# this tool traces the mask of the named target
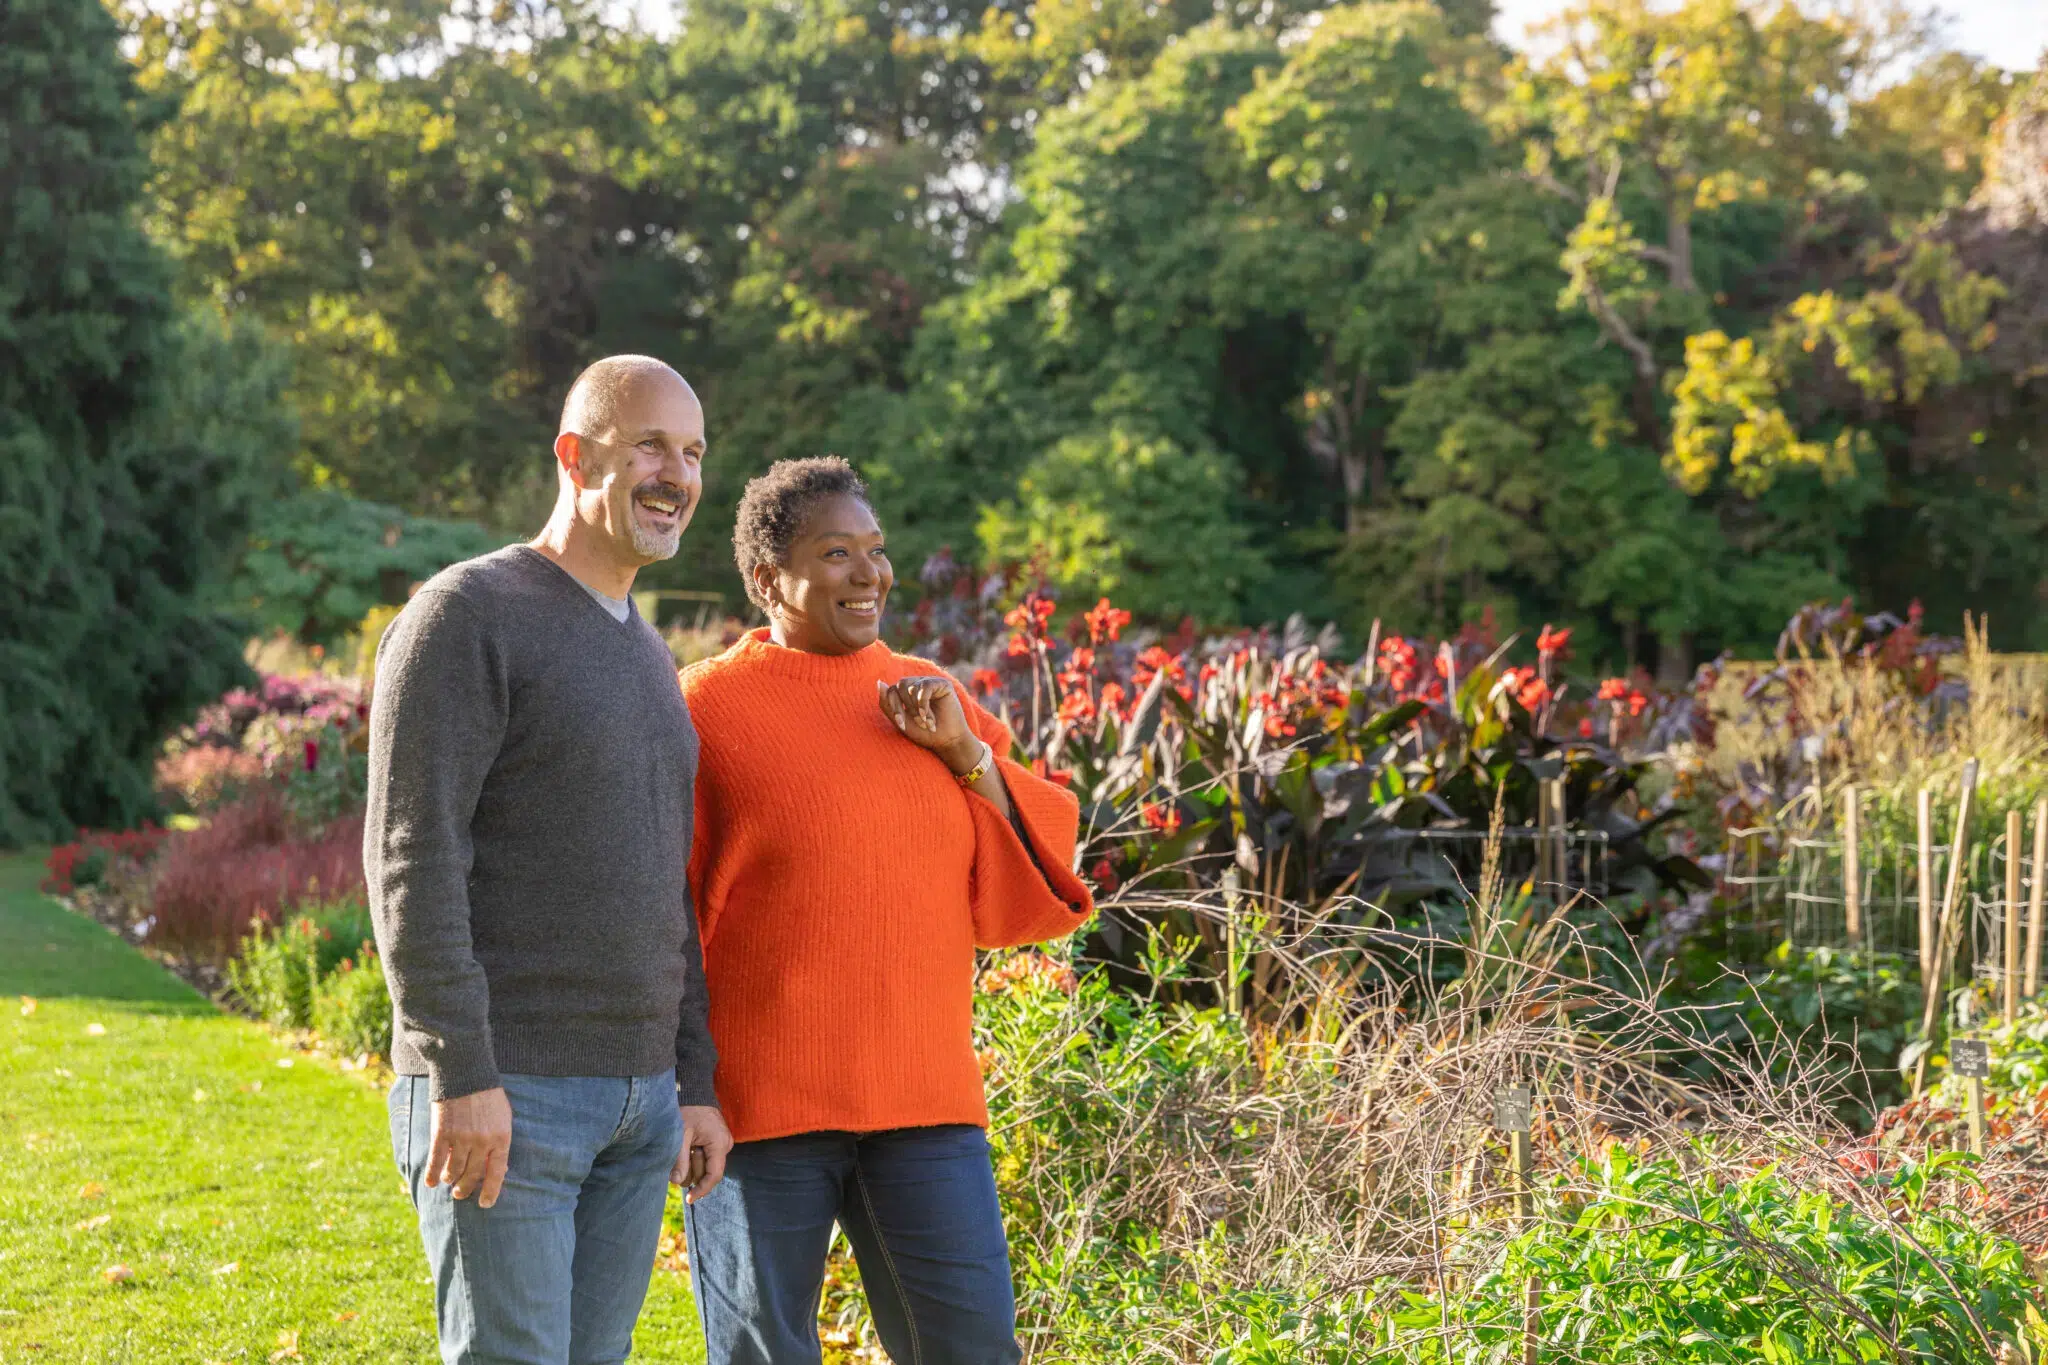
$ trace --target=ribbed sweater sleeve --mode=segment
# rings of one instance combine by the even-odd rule
[[[370,724],[369,789],[364,860],[375,931],[392,995],[396,1027],[426,1065],[433,1100],[447,1100],[500,1085],[489,1021],[489,987],[473,946],[468,884],[473,858],[471,828],[481,789],[500,748],[509,712],[507,672],[500,644],[461,598],[444,591],[423,591],[394,624],[381,645]]]
[[[1091,888],[1071,870],[1078,836],[1078,802],[1070,792],[1010,759],[1015,742],[1007,726],[956,687],[971,729],[995,751],[1016,818],[1014,826],[989,801],[971,792],[967,795],[976,830],[970,904],[977,947],[1000,948],[1046,941],[1073,933],[1093,912]],[[1027,850],[1019,832],[1031,842]]]
[[[714,1085],[717,1054],[710,1027],[708,994],[703,960],[701,923],[695,920],[697,851],[701,837],[702,808],[692,814],[698,828],[688,869],[693,922],[682,946],[684,985],[676,1044],[676,1083],[680,1105],[716,1107],[718,1103]]]

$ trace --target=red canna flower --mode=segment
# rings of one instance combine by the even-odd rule
[[[1096,704],[1084,688],[1067,692],[1062,698],[1057,714],[1059,720],[1070,724],[1083,723],[1093,720],[1096,714]]]
[[[1184,682],[1186,676],[1184,662],[1181,658],[1158,646],[1153,646],[1142,652],[1135,662],[1131,678],[1133,687],[1137,689],[1147,688],[1158,673],[1165,673],[1170,683]]]
[[[1542,678],[1535,669],[1518,667],[1505,670],[1501,680],[1502,686],[1524,709],[1533,713],[1539,709],[1551,698],[1550,684]]]
[[[983,696],[993,695],[1001,691],[1003,686],[1001,675],[994,670],[986,668],[979,668],[974,671],[972,678],[972,686],[977,693]]]
[[[304,767],[307,772],[312,772],[316,770],[321,746],[317,740],[309,739],[304,742]]]
[[[1539,633],[1537,644],[1539,655],[1548,658],[1564,655],[1568,649],[1571,632],[1570,628],[1553,630],[1547,622]]]
[[[1631,689],[1627,681],[1619,677],[1611,677],[1602,681],[1597,692],[1597,699],[1605,701],[1619,701],[1626,698]]]
[[[1417,672],[1417,652],[1414,645],[1398,636],[1391,636],[1381,641],[1379,668],[1389,684],[1397,693],[1406,691],[1414,682]]]
[[[1083,614],[1088,630],[1091,644],[1099,645],[1107,641],[1117,641],[1122,628],[1131,622],[1131,613],[1115,608],[1107,597],[1102,597],[1096,606]]]
[[[1104,894],[1112,894],[1119,889],[1121,883],[1109,859],[1103,857],[1090,870],[1089,877]]]
[[[1141,807],[1141,819],[1146,826],[1167,834],[1171,834],[1179,829],[1181,822],[1180,814],[1177,808],[1148,802]]]

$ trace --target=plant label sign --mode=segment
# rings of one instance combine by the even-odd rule
[[[1989,1049],[1986,1040],[1957,1039],[1950,1046],[1950,1061],[1955,1074],[1966,1079],[1986,1079],[1989,1075]]]
[[[1494,1127],[1509,1132],[1528,1132],[1531,1126],[1532,1092],[1529,1086],[1507,1086],[1498,1090],[1494,1098]]]

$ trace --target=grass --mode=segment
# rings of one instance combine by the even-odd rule
[[[382,1094],[367,1082],[223,1012],[102,928],[38,894],[36,860],[0,856],[0,1365],[52,1362],[391,1362],[435,1359],[428,1268],[390,1153]],[[636,1341],[635,1362],[696,1365],[703,1353],[687,1291],[679,1276],[656,1271]]]

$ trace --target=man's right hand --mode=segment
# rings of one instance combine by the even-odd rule
[[[432,1138],[424,1179],[429,1188],[448,1182],[454,1199],[465,1199],[475,1192],[480,1208],[490,1209],[497,1200],[507,1169],[512,1133],[512,1111],[505,1089],[495,1088],[432,1104]]]

